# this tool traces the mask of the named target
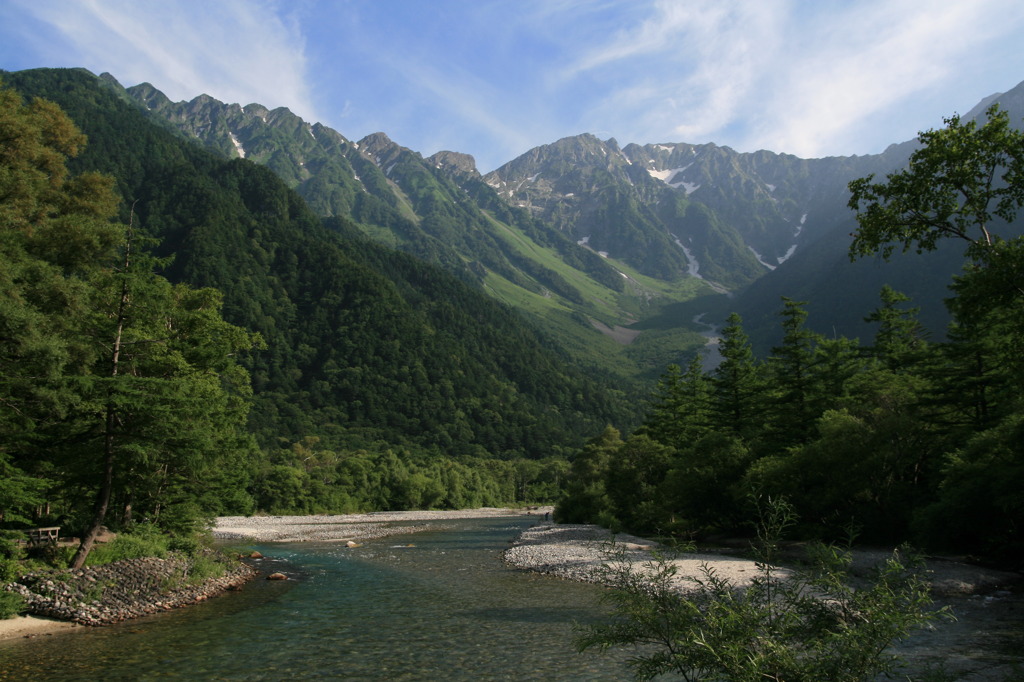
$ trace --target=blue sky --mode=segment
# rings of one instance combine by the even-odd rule
[[[1024,79],[1024,2],[1013,0],[228,0],[0,0],[0,69],[79,66],[113,75],[126,86],[148,81],[177,102],[205,93],[223,101],[287,107],[307,120],[323,122],[353,140],[378,130],[426,156],[444,148],[474,154],[481,172],[490,170],[537,146],[586,131],[624,143],[713,142],[742,151],[765,149],[807,157],[876,153],[925,129],[942,126],[944,116],[966,112],[985,96],[1010,89]]]

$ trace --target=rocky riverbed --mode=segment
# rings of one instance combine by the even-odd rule
[[[199,579],[189,574],[194,570],[194,563],[188,556],[171,556],[167,558],[146,558],[118,561],[107,565],[76,570],[51,571],[27,574],[4,588],[23,596],[28,614],[93,626],[119,622],[144,615],[197,603],[242,584],[257,574],[257,570],[241,561],[208,557],[207,566],[212,562],[223,562],[223,575]]]
[[[475,509],[436,511],[397,511],[339,515],[269,516],[238,516],[218,517],[211,530],[214,538],[223,541],[242,540],[254,542],[297,542],[352,541],[418,532],[428,528],[425,524],[417,522],[453,520],[457,519],[531,515],[541,519],[551,512],[551,506],[519,509],[485,507]]]
[[[577,581],[600,583],[605,581],[608,568],[614,568],[622,562],[630,562],[639,570],[644,570],[646,563],[651,561],[654,550],[665,550],[653,541],[626,534],[614,535],[606,529],[592,525],[554,524],[543,523],[523,532],[504,553],[504,562],[515,567]],[[713,566],[716,574],[738,586],[745,586],[757,574],[754,561],[722,553],[689,553],[670,558],[676,569],[675,584],[681,589],[693,586],[692,579],[702,577],[703,566]]]

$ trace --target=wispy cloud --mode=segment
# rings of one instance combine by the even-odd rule
[[[622,142],[714,142],[747,151],[763,148],[805,156],[868,153],[910,137],[921,128],[941,125],[941,117],[1024,78],[1024,54],[1018,44],[1024,29],[1024,4],[1017,0],[858,0],[527,0],[475,3],[447,0],[0,0],[0,67],[79,66],[112,73],[126,85],[148,80],[174,100],[206,93],[223,101],[288,107],[307,120],[321,121],[352,137],[379,130],[426,155],[443,147],[475,154],[484,170],[561,136],[585,132],[612,135]],[[923,117],[925,99],[935,107]]]
[[[589,113],[588,119],[637,140],[717,141],[747,149],[766,148],[807,156],[868,150],[856,148],[866,121],[940,82],[970,50],[983,50],[986,40],[1008,31],[1019,31],[1024,21],[1024,10],[1015,3],[998,0],[922,4],[914,0],[877,0],[848,4],[767,0],[756,3],[728,0],[711,3],[680,3],[659,0],[634,13],[605,43],[581,50],[558,74],[559,83],[585,78],[607,84],[606,90]]]
[[[155,2],[131,0],[52,0],[22,2],[24,10],[61,33],[61,42],[54,47],[65,53],[67,62],[109,72],[127,85],[149,80],[173,99],[189,99],[203,92],[222,100],[245,104],[256,101],[272,106],[288,106],[305,117],[316,118],[305,73],[305,44],[299,27],[280,13],[276,4],[259,0],[219,0],[215,2]]]
[[[1021,7],[996,0],[923,6],[914,0],[888,1],[855,6],[814,20],[798,29],[807,37],[796,51],[797,58],[788,62],[786,77],[773,79],[773,90],[762,93],[770,117],[747,130],[747,143],[807,156],[865,150],[855,148],[870,122],[940,85],[962,66],[971,51],[984,50],[987,42],[1005,30],[1019,31],[1024,17]],[[791,25],[790,37],[795,38],[796,25]],[[905,138],[887,139],[894,143]]]

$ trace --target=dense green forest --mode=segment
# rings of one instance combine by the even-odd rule
[[[2,118],[3,313],[0,512],[6,524],[62,524],[71,532],[95,526],[98,518],[115,527],[145,520],[183,529],[205,514],[331,511],[490,505],[554,498],[571,450],[605,423],[630,421],[632,409],[622,392],[588,376],[519,316],[438,267],[367,241],[342,217],[322,221],[269,170],[246,161],[224,161],[156,126],[83,72],[44,70],[5,75]]]
[[[1024,404],[1021,394],[1024,366],[1024,238],[1001,239],[998,234],[1024,204],[1024,133],[1010,129],[1006,114],[993,108],[984,126],[949,118],[946,129],[925,132],[908,168],[877,182],[870,176],[850,183],[859,226],[850,249],[852,257],[910,249],[930,252],[947,237],[967,242],[969,262],[952,284],[948,305],[954,320],[943,342],[930,342],[906,296],[885,286],[878,307],[865,315],[878,331],[870,345],[844,338],[828,338],[807,330],[804,303],[784,298],[779,316],[783,340],[764,361],[755,357],[738,315],[733,315],[723,332],[721,365],[707,373],[696,358],[685,370],[674,365],[664,374],[644,424],[627,438],[611,427],[591,440],[573,462],[568,491],[555,512],[562,521],[594,521],[642,533],[696,537],[741,531],[759,497],[787,497],[802,520],[801,535],[834,540],[856,536],[864,542],[891,543],[913,540],[935,549],[960,551],[1017,565],[1024,557]]]

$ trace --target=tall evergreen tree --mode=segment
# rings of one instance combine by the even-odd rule
[[[880,292],[881,306],[864,318],[865,322],[877,322],[879,326],[873,345],[869,350],[870,354],[892,370],[906,369],[926,351],[926,331],[917,319],[918,308],[899,308],[899,304],[910,301],[909,297],[886,284]]]
[[[748,338],[742,328],[742,320],[738,314],[732,313],[727,320],[728,324],[723,330],[719,348],[723,359],[715,370],[712,378],[713,392],[712,413],[716,428],[728,430],[741,437],[752,437],[762,426],[763,404],[761,369],[755,358]]]
[[[235,355],[255,341],[248,333],[221,320],[219,293],[176,286],[154,272],[155,261],[141,253],[125,227],[111,220],[118,210],[112,180],[93,174],[71,177],[65,162],[80,150],[85,138],[56,106],[39,100],[25,106],[13,92],[0,89],[0,234],[1,283],[0,326],[5,332],[0,343],[0,426],[0,461],[12,481],[24,481],[29,473],[45,479],[47,500],[58,496],[71,516],[87,528],[72,564],[81,567],[116,495],[126,505],[137,504],[152,521],[171,506],[195,506],[201,473],[221,458],[251,447],[243,431],[249,391],[247,375],[236,364]],[[5,506],[25,506],[39,490],[4,485]],[[90,521],[81,520],[81,500],[92,493],[95,500]]]
[[[712,387],[711,381],[704,371],[700,355],[694,355],[684,372],[676,365],[670,365],[656,387],[651,410],[641,429],[651,438],[665,445],[678,448],[689,445],[710,431],[709,412]]]
[[[770,427],[768,437],[775,447],[785,447],[805,441],[812,421],[820,413],[821,407],[814,393],[815,384],[816,360],[815,349],[819,336],[803,327],[808,313],[804,307],[806,303],[783,297],[784,307],[780,314],[782,318],[783,337],[781,345],[772,349],[772,355],[768,361],[775,397],[769,409]]]

